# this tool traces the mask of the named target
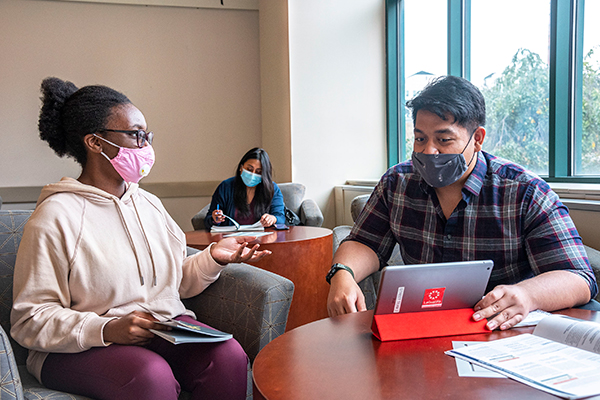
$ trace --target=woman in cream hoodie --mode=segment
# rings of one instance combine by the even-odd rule
[[[149,132],[143,114],[122,94],[104,86],[87,86],[79,89],[71,83],[49,77],[42,82],[42,106],[39,123],[40,135],[59,156],[71,156],[83,167],[78,179],[67,178],[44,187],[35,210],[25,228],[15,268],[11,335],[22,345],[30,350],[26,366],[47,387],[100,399],[177,399],[181,387],[192,392],[192,399],[245,398],[247,356],[234,339],[219,343],[174,345],[154,335],[149,329],[166,329],[146,310],[199,325],[193,313],[185,308],[180,299],[195,296],[216,280],[225,264],[259,259],[270,252],[246,247],[248,238],[225,239],[190,257],[186,257],[185,235],[166,211],[158,198],[138,187],[138,180],[147,174],[155,160],[151,145],[153,134]]]

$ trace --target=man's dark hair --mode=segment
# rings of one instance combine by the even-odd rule
[[[484,97],[476,86],[467,80],[459,77],[451,76],[442,76],[432,81],[414,98],[406,103],[407,107],[411,109],[413,123],[416,123],[416,119],[418,111],[423,110],[432,112],[445,121],[450,114],[456,123],[466,128],[470,131],[474,131],[477,127],[485,125],[485,118],[486,114]]]
[[[98,85],[86,86],[78,89],[73,83],[56,78],[52,77],[43,80],[41,85],[42,97],[42,105],[38,125],[41,139],[47,142],[54,151],[61,157],[65,155],[74,158],[83,168],[87,160],[87,155],[83,140],[85,135],[94,133],[103,128],[114,107],[130,103],[129,99],[121,93],[105,86]]]

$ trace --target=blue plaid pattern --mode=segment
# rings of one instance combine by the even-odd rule
[[[346,240],[355,240],[370,247],[378,256],[382,267],[386,265],[395,244],[399,242],[401,254],[405,264],[411,264],[490,259],[494,261],[494,268],[489,281],[488,291],[500,284],[512,284],[550,270],[568,270],[581,276],[589,285],[592,299],[597,295],[598,288],[582,242],[565,206],[561,203],[558,197],[541,178],[517,165],[480,151],[475,167],[462,190],[462,199],[448,220],[445,218],[434,189],[426,184],[408,161],[390,168],[381,179]]]

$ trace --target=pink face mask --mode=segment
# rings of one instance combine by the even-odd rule
[[[155,153],[151,145],[148,145],[141,148],[128,148],[119,146],[101,137],[94,134],[97,137],[114,146],[119,148],[118,154],[112,160],[103,152],[100,153],[108,160],[123,179],[124,181],[129,182],[138,183],[140,179],[148,175],[155,161]]]

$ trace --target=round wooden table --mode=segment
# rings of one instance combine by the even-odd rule
[[[428,399],[437,400],[441,398],[498,400],[513,399],[556,399],[556,397],[507,378],[458,377],[455,359],[443,353],[452,348],[452,341],[486,341],[534,331],[532,327],[512,329],[508,331],[436,338],[380,342],[371,334],[372,310],[317,321],[292,330],[275,339],[264,347],[253,363],[254,399],[284,400],[345,399]],[[586,310],[570,309],[560,312],[577,318],[600,321],[600,313]]]
[[[255,263],[249,263],[255,266],[290,279],[295,284],[294,293],[286,326],[287,330],[324,318],[328,316],[326,304],[329,286],[324,279],[331,266],[333,243],[332,231],[326,228],[302,226],[293,226],[288,230],[274,230],[270,227],[265,231],[273,231],[269,235],[257,237],[254,243],[260,243],[260,249],[271,250],[272,254]],[[227,233],[212,234],[207,231],[191,231],[185,233],[188,246],[202,250],[211,243],[221,240]],[[249,231],[248,236],[253,234]]]

